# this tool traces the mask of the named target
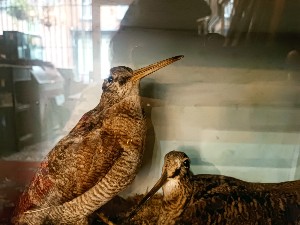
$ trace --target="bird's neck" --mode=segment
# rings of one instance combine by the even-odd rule
[[[175,225],[176,220],[184,211],[186,207],[189,203],[190,202],[193,190],[193,184],[190,179],[188,173],[186,176],[176,179],[171,179],[168,181],[166,183],[163,187],[163,193],[164,193],[162,205],[160,212],[160,215],[158,223],[160,225],[169,224],[173,224],[169,222],[173,220]]]
[[[99,105],[97,106],[100,112],[106,112],[107,110],[110,111],[117,109],[121,112],[124,111],[128,112],[128,110],[140,110],[141,108],[141,99],[139,95],[137,95],[133,94],[121,99],[122,100],[118,99],[106,98],[100,101]]]

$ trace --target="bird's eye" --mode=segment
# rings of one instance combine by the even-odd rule
[[[186,159],[183,163],[184,167],[188,169],[190,168],[190,163],[189,159]]]
[[[119,84],[122,85],[124,85],[127,81],[129,78],[127,77],[121,77],[119,80]]]
[[[114,82],[113,81],[113,77],[111,76],[107,78],[107,81],[110,83]]]

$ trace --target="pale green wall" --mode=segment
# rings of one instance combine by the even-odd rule
[[[126,193],[144,192],[153,185],[160,174],[164,155],[168,152],[175,149],[185,151],[192,159],[192,169],[194,173],[210,173],[227,175],[253,182],[278,182],[299,179],[300,175],[299,153],[300,149],[300,87],[296,74],[283,70],[259,70],[222,68],[184,67],[172,66],[158,72],[142,83],[142,93],[145,106],[151,117],[154,131],[155,140],[152,158],[146,157],[144,166],[137,177],[134,184]],[[148,155],[151,149],[147,149]]]

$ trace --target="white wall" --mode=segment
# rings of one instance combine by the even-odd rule
[[[192,170],[195,174],[204,173],[224,174],[249,181],[258,182],[277,182],[300,179],[299,163],[300,139],[300,88],[297,74],[283,70],[272,70],[189,67],[170,66],[156,73],[142,83],[142,95],[145,95],[144,102],[151,116],[154,131],[155,141],[152,155],[152,161],[146,158],[144,165],[133,185],[125,194],[138,192],[143,193],[154,184],[160,175],[164,155],[168,152],[175,149],[186,152],[192,159]],[[147,149],[148,154],[151,149]]]

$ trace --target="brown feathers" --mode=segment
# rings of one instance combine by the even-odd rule
[[[178,60],[183,57],[173,57],[136,71],[126,67],[111,68],[111,75],[103,83],[103,92],[99,104],[93,109],[85,114],[67,136],[62,139],[50,152],[41,165],[28,188],[24,192],[15,211],[15,216],[13,220],[15,224],[41,224],[45,223],[60,224],[87,224],[87,217],[93,212],[111,199],[130,184],[134,179],[141,162],[146,134],[146,122],[143,112],[139,95],[139,80],[153,72],[169,64]]]

